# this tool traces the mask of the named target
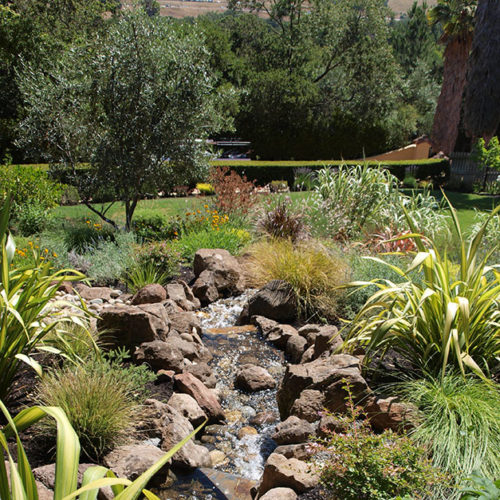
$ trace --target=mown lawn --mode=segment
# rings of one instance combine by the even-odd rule
[[[146,200],[139,202],[135,215],[158,213],[167,216],[182,215],[206,203],[210,203],[210,197],[202,198],[190,197],[186,198],[169,198]],[[460,221],[464,230],[468,229],[474,221],[475,210],[490,210],[500,203],[499,197],[477,195],[468,193],[447,192],[447,195],[453,205],[457,209]],[[84,205],[66,206],[57,207],[54,211],[55,219],[76,220],[81,220],[87,217],[94,218],[98,217]],[[122,204],[116,202],[106,213],[111,219],[124,220],[124,209]],[[303,206],[307,203],[308,192],[294,192],[287,194],[296,205]],[[432,192],[436,197],[441,198],[441,191]],[[272,197],[281,196],[273,193]],[[102,204],[95,204],[99,209]],[[262,195],[264,201],[266,195]]]

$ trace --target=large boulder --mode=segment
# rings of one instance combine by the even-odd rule
[[[310,437],[315,435],[315,427],[310,423],[295,416],[291,416],[276,426],[276,431],[271,438],[279,445],[303,443],[309,441]]]
[[[193,294],[200,300],[202,304],[208,304],[222,297],[241,294],[245,288],[243,272],[237,260],[227,250],[219,249],[201,249],[196,252],[194,259],[194,272],[197,278],[192,288]]]
[[[163,417],[162,422],[162,436],[161,449],[168,451],[185,438],[192,433],[194,429],[190,421],[174,408],[168,405]],[[180,468],[189,470],[199,467],[211,467],[211,459],[208,449],[201,445],[197,445],[191,438],[172,458],[172,464]]]
[[[169,330],[169,320],[164,307],[160,304],[146,304],[138,306],[127,306],[123,305],[119,306],[115,306],[103,309],[97,322],[97,326],[100,331],[105,331],[106,341],[113,345],[126,347],[130,349],[143,343],[166,338]]]
[[[303,493],[312,489],[319,484],[319,476],[313,472],[308,464],[302,461],[292,458],[288,459],[284,456],[277,453],[272,453],[269,457],[265,465],[263,475],[258,490],[259,495],[263,495],[274,488],[281,487],[290,488],[299,493]]]
[[[266,369],[255,365],[247,364],[241,366],[236,376],[235,383],[236,387],[248,392],[254,392],[274,388],[276,384],[276,382]]]
[[[324,405],[326,409],[332,412],[341,412],[346,410],[345,399],[347,395],[344,386],[348,384],[356,402],[370,394],[370,389],[361,374],[359,359],[353,356],[342,354],[340,355],[333,355],[327,358],[319,358],[309,363],[294,365],[288,365],[277,395],[279,411],[282,419],[287,418],[294,403],[305,389],[317,390],[323,393],[325,397]]]
[[[104,464],[114,472],[119,477],[126,478],[133,481],[163,457],[166,453],[155,446],[148,444],[131,444],[129,445],[119,446],[106,455],[103,460]],[[154,477],[159,482],[165,479],[168,474],[169,465],[168,463],[158,471]]]
[[[174,380],[178,391],[189,395],[193,397],[209,419],[209,423],[216,423],[224,420],[225,418],[224,412],[212,390],[208,388],[198,379],[190,373],[185,372],[181,374],[175,375]]]
[[[325,404],[325,396],[321,391],[309,389],[304,389],[299,396],[294,402],[291,408],[291,414],[296,416],[309,422],[315,422],[321,419]]]
[[[132,297],[131,302],[132,305],[136,305],[158,303],[163,302],[167,297],[165,289],[159,284],[148,284],[136,292],[134,296]]]
[[[297,316],[297,310],[298,304],[296,295],[290,284],[281,280],[272,280],[263,287],[249,299],[248,308],[248,313],[249,317],[259,315],[280,322],[292,322]]]
[[[174,345],[161,340],[155,340],[143,343],[138,347],[134,353],[134,360],[138,363],[143,363],[149,365],[153,371],[166,370],[172,370],[177,373],[181,373],[185,367],[184,357],[183,352]]]
[[[197,427],[203,423],[207,419],[206,415],[194,398],[187,394],[178,393],[174,393],[168,401],[168,405],[178,411],[181,415],[189,420],[193,427]]]

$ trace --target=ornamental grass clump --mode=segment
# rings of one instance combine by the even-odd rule
[[[345,282],[349,274],[348,264],[334,250],[327,248],[318,242],[312,240],[294,245],[289,239],[271,239],[258,242],[250,247],[249,273],[254,286],[261,286],[272,280],[284,280],[292,286],[299,300],[299,314],[304,317],[319,315],[328,318],[335,318],[337,301],[342,292],[337,287]]]
[[[464,376],[469,371],[485,378],[497,362],[500,355],[500,274],[498,265],[492,266],[487,265],[489,257],[498,247],[498,243],[485,255],[481,257],[479,251],[488,222],[500,211],[500,206],[494,210],[471,240],[465,241],[455,210],[448,201],[459,243],[460,254],[458,264],[451,263],[446,254],[441,254],[432,240],[425,239],[417,232],[412,216],[405,211],[412,233],[400,237],[414,239],[418,250],[411,264],[406,270],[378,259],[374,260],[390,267],[405,280],[399,283],[388,280],[375,280],[368,282],[355,282],[348,285],[362,287],[376,285],[378,290],[369,299],[354,319],[344,345],[353,348],[360,345],[366,350],[365,363],[369,363],[375,355],[382,356],[391,348],[412,364],[417,373],[426,373],[442,379],[450,368],[455,369]]]
[[[500,394],[498,384],[471,377],[464,378],[456,374],[448,374],[442,379],[428,378],[407,381],[399,385],[399,391],[402,399],[413,404],[419,410],[417,426],[410,436],[418,443],[429,448],[434,465],[453,474],[458,481],[466,477],[476,470],[491,478],[498,478],[500,474],[500,415]]]

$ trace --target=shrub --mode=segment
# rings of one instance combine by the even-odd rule
[[[16,223],[18,231],[24,236],[30,236],[42,232],[47,225],[49,215],[48,211],[39,204],[35,203],[28,203],[21,207],[18,211]]]
[[[239,229],[225,226],[221,228],[204,228],[197,231],[190,231],[182,234],[180,238],[174,242],[173,248],[177,250],[182,258],[190,262],[192,261],[197,250],[201,248],[218,248],[228,250],[232,255],[237,255],[243,247],[247,245],[251,240],[251,236],[249,232],[243,229]]]
[[[84,275],[69,269],[55,272],[48,257],[48,250],[39,251],[35,248],[31,249],[34,264],[29,264],[23,267],[11,266],[15,250],[15,244],[7,229],[10,206],[10,200],[6,200],[0,211],[0,267],[2,271],[0,275],[0,399],[5,399],[9,394],[10,387],[21,360],[29,362],[41,372],[40,366],[29,357],[40,345],[45,336],[65,323],[71,323],[78,321],[76,313],[69,313],[64,316],[52,314],[52,308],[48,306],[63,281],[78,281],[84,279]],[[81,316],[86,316],[82,310]]]
[[[294,242],[307,236],[307,231],[303,219],[303,215],[292,211],[291,202],[292,201],[288,198],[278,200],[274,207],[269,210],[264,211],[257,223],[257,231],[273,238],[282,238],[289,239]]]
[[[143,241],[158,241],[166,239],[172,239],[177,236],[179,229],[179,223],[174,219],[169,220],[161,214],[149,214],[147,215],[137,215],[134,219],[133,224],[134,232],[139,239]]]
[[[105,360],[90,360],[84,363],[58,369],[46,375],[41,381],[37,398],[42,405],[59,407],[65,412],[81,443],[83,452],[91,459],[98,459],[107,451],[113,447],[124,442],[133,421],[134,414],[138,411],[141,400],[147,397],[143,384],[149,380],[154,380],[154,375],[146,378],[145,366],[138,367],[122,368],[117,362]],[[55,431],[52,425],[47,431]],[[134,371],[140,370],[139,376]]]
[[[293,245],[290,240],[277,240],[261,241],[253,245],[249,250],[250,256],[249,269],[254,286],[261,286],[270,281],[276,279],[287,281],[294,288],[300,303],[299,313],[304,317],[317,313],[328,318],[335,318],[337,314],[336,305],[341,292],[336,287],[345,282],[349,272],[347,263],[332,250],[326,248],[318,242],[310,241]]]
[[[479,470],[488,477],[497,477],[500,473],[500,458],[498,454],[500,447],[500,396],[498,385],[475,378],[464,378],[450,373],[441,380],[429,378],[404,382],[400,387],[401,397],[414,405],[419,409],[419,424],[411,435],[417,442],[428,447],[431,453],[434,464],[453,474],[458,480],[470,474],[475,470]]]
[[[134,264],[132,268],[127,271],[126,279],[125,280],[128,288],[133,294],[148,284],[158,284],[163,285],[167,283],[170,276],[168,272],[163,272],[157,268],[152,261],[147,261],[142,263],[140,262]]]
[[[380,434],[373,434],[368,419],[359,419],[363,416],[360,410],[353,405],[351,397],[347,401],[347,416],[335,415],[343,428],[344,432],[329,432],[325,438],[318,440],[321,464],[318,468],[321,483],[336,497],[345,500],[389,500],[397,496],[410,495],[414,499],[428,498],[437,484],[443,483],[444,477],[429,463],[424,447],[415,444],[408,436],[400,436],[388,430]]]
[[[376,285],[378,291],[372,295],[355,318],[346,343],[351,346],[362,344],[366,350],[365,362],[369,363],[375,354],[383,355],[389,349],[393,349],[413,364],[416,370],[443,377],[449,367],[455,367],[464,375],[467,369],[483,376],[497,360],[500,350],[500,336],[491,333],[498,330],[500,291],[500,273],[487,265],[488,255],[479,260],[478,252],[487,224],[500,210],[500,206],[491,214],[475,237],[467,243],[464,238],[454,208],[449,204],[460,245],[460,260],[457,266],[452,264],[445,254],[441,255],[433,242],[418,235],[414,236],[419,252],[406,271],[395,266],[391,268],[406,279],[403,283],[397,283],[381,280],[354,284],[358,286]],[[417,233],[411,217],[407,214],[409,224],[413,233]],[[411,270],[418,270],[420,275],[416,280]]]
[[[175,242],[153,242],[143,245],[137,249],[136,261],[132,268],[136,266],[144,266],[154,268],[158,272],[163,274],[168,277],[174,276],[178,273],[181,257],[179,251],[176,247]]]
[[[250,209],[256,202],[256,197],[254,193],[254,183],[247,180],[245,174],[241,177],[233,170],[229,170],[229,167],[216,167],[211,169],[210,176],[210,182],[215,192],[215,205],[220,213],[224,213],[229,215],[236,214],[246,215]]]
[[[215,191],[213,186],[209,183],[197,183],[196,185],[196,189],[198,189],[202,195],[211,195],[215,194]]]
[[[0,202],[3,202],[7,191],[12,198],[13,216],[15,218],[24,205],[31,204],[36,205],[46,210],[55,207],[60,201],[62,190],[62,185],[49,179],[47,172],[39,168],[34,168],[30,166],[16,166],[4,165],[0,170]]]
[[[73,250],[80,253],[97,246],[100,242],[109,241],[113,241],[115,237],[115,231],[111,226],[102,224],[91,219],[87,218],[84,221],[72,222],[64,226],[64,241],[69,252]]]

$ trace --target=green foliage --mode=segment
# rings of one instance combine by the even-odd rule
[[[81,443],[84,454],[93,459],[97,459],[110,449],[124,442],[141,402],[147,398],[146,383],[155,379],[155,375],[144,366],[136,366],[122,367],[123,354],[119,354],[109,359],[91,359],[81,364],[66,366],[46,374],[39,385],[37,398],[41,405],[60,407],[66,414]],[[55,426],[51,424],[47,430],[55,432]]]
[[[384,355],[388,349],[393,349],[411,362],[415,370],[442,378],[452,367],[462,372],[471,371],[482,376],[488,373],[495,363],[500,352],[500,337],[494,333],[498,331],[500,284],[500,272],[494,267],[487,266],[489,255],[480,258],[479,251],[485,230],[490,219],[500,211],[500,207],[492,212],[475,237],[467,242],[463,236],[455,211],[449,204],[459,243],[459,261],[457,265],[451,263],[446,254],[442,255],[431,240],[423,238],[417,232],[411,216],[407,213],[408,222],[413,233],[402,238],[413,238],[418,248],[418,252],[410,266],[405,270],[393,265],[393,270],[405,278],[404,282],[398,283],[382,280],[352,283],[362,287],[375,284],[379,290],[370,297],[353,321],[352,328],[346,340],[347,345],[363,345],[366,350],[366,364],[376,354]],[[417,279],[409,272],[416,270],[422,275]]]
[[[47,227],[49,216],[48,211],[38,204],[30,203],[19,208],[16,219],[17,230],[24,236],[30,236],[34,234],[40,233]]]
[[[461,489],[462,497],[461,495],[460,500],[498,500],[500,497],[500,480],[498,479],[494,481],[476,472],[472,474],[468,480],[468,485]]]
[[[13,216],[16,220],[26,205],[36,206],[43,210],[47,210],[56,206],[59,202],[61,197],[62,189],[61,185],[49,179],[47,172],[41,169],[28,166],[14,165],[2,165],[0,172],[0,201],[4,200],[7,193],[11,194],[13,206]]]
[[[274,279],[284,280],[290,284],[296,293],[300,304],[299,312],[306,320],[309,315],[317,314],[323,317],[334,319],[337,314],[337,302],[341,293],[337,287],[345,282],[348,277],[349,271],[347,263],[338,253],[323,246],[319,242],[307,241],[295,245],[289,240],[281,239],[256,242],[249,250],[251,257],[249,265],[249,270],[254,286],[261,286]]]
[[[153,213],[145,215],[142,212],[141,215],[137,215],[134,220],[133,227],[135,233],[139,240],[146,241],[157,241],[169,239],[173,239],[177,234],[179,230],[179,223],[173,219],[168,219],[162,215]]]
[[[324,169],[318,172],[318,182],[312,198],[313,204],[311,219],[322,234],[341,240],[353,238],[376,228],[391,227],[395,230],[401,232],[409,228],[405,215],[405,210],[411,213],[417,229],[431,236],[446,230],[448,226],[448,218],[440,213],[440,205],[428,190],[409,196],[403,194],[398,188],[398,179],[387,171],[364,164],[354,167],[340,166],[337,171],[330,169]]]
[[[149,284],[158,284],[163,285],[167,283],[170,276],[168,272],[163,272],[157,268],[153,261],[147,261],[145,262],[137,262],[127,273],[125,281],[129,290],[134,293]]]
[[[54,419],[57,423],[57,447],[56,468],[54,482],[54,500],[70,500],[77,497],[91,499],[96,497],[100,489],[111,485],[113,497],[119,500],[136,500],[142,492],[151,500],[160,500],[155,495],[144,490],[148,483],[155,474],[165,466],[174,454],[200,431],[204,424],[201,425],[188,436],[174,447],[133,482],[123,478],[117,478],[112,471],[100,466],[93,466],[86,470],[81,481],[81,488],[77,490],[77,486],[80,451],[80,443],[76,434],[63,411],[59,408],[43,407],[38,406],[24,409],[13,420],[4,405],[0,400],[0,409],[9,424],[0,430],[0,444],[7,456],[9,465],[10,481],[8,481],[5,461],[0,461],[0,496],[6,500],[15,500],[19,498],[38,499],[37,489],[33,473],[21,441],[19,435],[23,430],[38,422],[47,415]],[[16,439],[17,464],[14,460],[7,443],[10,438]]]
[[[400,389],[403,399],[415,405],[419,411],[419,422],[411,437],[429,448],[434,464],[453,474],[458,482],[469,475],[475,470],[479,470],[488,477],[498,477],[500,470],[500,460],[498,454],[500,443],[500,415],[498,411],[500,396],[498,385],[493,382],[470,377],[465,379],[454,374],[449,374],[442,379],[426,378],[402,383]]]
[[[11,266],[15,250],[15,244],[7,229],[9,217],[9,199],[0,209],[0,242],[1,246],[0,265],[0,398],[5,399],[9,394],[10,387],[22,359],[41,373],[41,368],[30,356],[40,345],[45,336],[65,323],[82,322],[76,313],[63,316],[53,314],[49,302],[54,298],[61,281],[78,281],[85,278],[82,274],[70,269],[55,271],[48,257],[48,251],[32,249],[35,264],[29,264],[23,267]],[[85,312],[81,311],[81,316],[85,317]]]
[[[362,414],[359,408],[355,407],[351,398],[347,403],[347,415],[336,415],[340,425],[345,429],[341,432],[332,432],[318,442],[322,465],[318,467],[321,483],[337,498],[348,500],[390,500],[397,496],[407,495],[411,494],[411,498],[418,499],[429,498],[436,484],[444,483],[444,476],[431,466],[424,447],[417,445],[407,436],[400,436],[388,430],[380,434],[373,433],[368,419],[360,420]]]
[[[58,61],[52,61],[42,72],[28,63],[19,74],[19,84],[26,107],[26,116],[22,123],[23,145],[34,148],[41,147],[49,160],[60,165],[74,176],[83,200],[88,204],[103,187],[111,193],[113,199],[123,201],[126,213],[125,224],[130,230],[133,213],[139,199],[178,184],[187,184],[201,175],[207,165],[205,139],[210,131],[217,130],[222,120],[218,112],[218,100],[208,66],[208,54],[199,35],[187,26],[177,30],[173,21],[137,11],[123,11],[120,17],[109,24],[105,34],[89,37],[63,51]],[[90,168],[85,175],[76,175],[80,157],[90,161]]]

